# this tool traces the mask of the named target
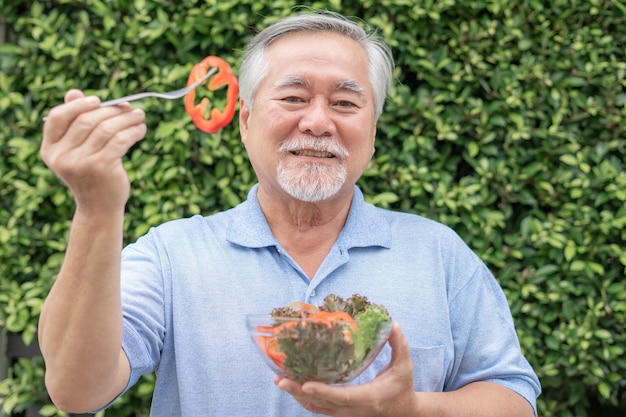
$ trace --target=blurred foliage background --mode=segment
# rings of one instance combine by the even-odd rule
[[[509,298],[523,349],[539,375],[544,391],[539,400],[539,415],[547,417],[622,415],[626,412],[626,282],[626,169],[626,6],[622,0],[335,0],[311,2],[307,5],[358,17],[377,29],[394,49],[397,81],[379,124],[376,155],[360,183],[369,201],[382,207],[422,214],[454,227],[493,270]],[[26,344],[36,344],[36,326],[42,302],[61,264],[73,210],[72,196],[43,164],[38,154],[44,116],[72,87],[109,99],[144,90],[166,91],[183,87],[193,65],[209,54],[223,56],[237,71],[245,44],[258,29],[294,11],[296,0],[50,0],[44,1],[0,0],[0,324],[7,334],[19,334]],[[147,110],[148,137],[130,151],[125,161],[133,184],[126,220],[126,242],[132,242],[150,227],[178,217],[224,210],[242,201],[255,178],[239,139],[236,121],[214,136],[197,131],[184,111],[183,101],[146,100],[135,104]],[[0,383],[1,410],[8,415],[36,407],[43,416],[64,415],[50,405],[43,384],[43,362],[38,357],[15,360]],[[154,376],[145,378],[102,416],[147,416]]]

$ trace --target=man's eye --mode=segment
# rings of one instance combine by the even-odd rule
[[[350,101],[344,100],[340,101],[339,101],[335,104],[339,107],[346,108],[356,107],[356,104]]]
[[[283,101],[291,103],[299,103],[303,102],[303,99],[299,97],[295,96],[289,96],[282,99]]]

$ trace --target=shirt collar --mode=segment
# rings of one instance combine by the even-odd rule
[[[360,189],[355,185],[354,193],[346,224],[338,238],[337,243],[344,248],[378,246],[387,248],[391,247],[391,228],[381,210],[366,202]],[[272,246],[278,246],[278,242],[273,235],[260,206],[257,196],[258,183],[249,192],[247,200],[233,209],[227,239],[231,242],[244,247],[256,248]]]

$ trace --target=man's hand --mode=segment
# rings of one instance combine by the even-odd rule
[[[103,407],[115,398],[127,384],[130,373],[130,365],[121,347],[123,333],[120,283],[121,255],[125,204],[130,192],[130,183],[121,159],[130,147],[146,135],[145,112],[123,105],[100,108],[98,97],[85,97],[80,90],[70,90],[65,97],[65,103],[52,109],[44,126],[41,154],[43,160],[73,193],[77,208],[72,223],[68,245],[63,265],[42,309],[38,333],[41,350],[46,362],[46,387],[53,402],[62,410],[75,413],[83,413]]]
[[[413,368],[408,343],[398,324],[394,322],[389,341],[392,351],[392,358],[390,364],[371,382],[360,385],[350,385],[336,386],[315,382],[307,382],[301,385],[288,379],[277,378],[275,382],[280,389],[290,393],[303,407],[312,412],[337,417],[392,417],[414,416],[417,409],[416,398],[413,383]]]
[[[78,208],[90,212],[94,210],[102,211],[123,209],[129,195],[130,186],[128,177],[122,163],[122,158],[131,147],[145,136],[147,130],[144,123],[145,113],[140,110],[134,110],[128,105],[122,105],[100,108],[98,97],[85,97],[80,90],[69,90],[65,97],[65,103],[52,109],[44,126],[41,153],[42,159],[69,188],[73,192]]]

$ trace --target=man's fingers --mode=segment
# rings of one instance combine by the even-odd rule
[[[96,96],[84,96],[83,93],[78,90],[72,90],[65,95],[65,103],[56,106],[51,109],[48,114],[46,125],[61,125],[70,123],[81,114],[99,108],[100,104],[100,99]]]
[[[65,93],[64,102],[68,103],[74,100],[85,97],[84,93],[80,90],[76,89],[72,89]]]
[[[54,144],[61,139],[78,116],[83,113],[99,108],[100,101],[98,97],[93,96],[85,97],[79,90],[73,90],[66,94],[66,103],[53,107],[49,112],[43,130],[43,138],[42,147],[43,149]]]
[[[331,404],[335,407],[340,407],[349,406],[355,404],[361,404],[367,401],[367,391],[363,390],[363,385],[346,385],[338,386],[315,382],[305,382],[302,386],[302,393],[309,398],[309,400],[321,407],[330,408]]]
[[[144,136],[146,132],[146,128],[143,123],[145,119],[145,112],[139,109],[135,109],[106,119],[96,126],[89,134],[82,146],[85,153],[90,154],[98,152],[109,145],[118,150],[117,156],[123,156],[130,147]]]
[[[133,111],[129,104],[113,106],[76,114],[73,119],[66,119],[69,113],[72,113],[71,109],[66,109],[66,113],[57,119],[57,123],[51,126],[48,130],[44,129],[44,140],[47,132],[50,136],[47,143],[52,144],[63,142],[62,148],[71,149],[86,145],[86,150],[92,152],[100,149],[119,132],[135,124],[142,123],[145,118],[145,113],[140,110]],[[77,102],[81,102],[85,99],[77,99],[65,106],[70,106]]]
[[[392,330],[388,341],[392,351],[391,367],[395,364],[402,363],[407,360],[410,361],[410,350],[407,339],[402,332],[399,323],[394,322],[392,326]]]

